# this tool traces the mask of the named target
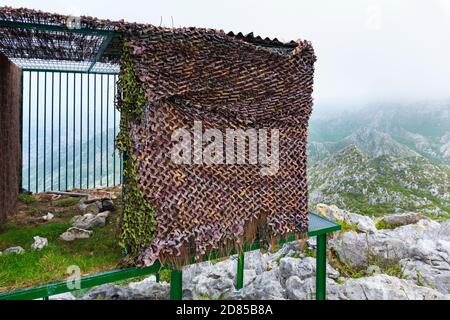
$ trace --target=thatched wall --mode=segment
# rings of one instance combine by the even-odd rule
[[[6,58],[4,55],[0,54],[0,223],[4,222],[8,215],[14,208],[19,190],[19,183],[21,166],[20,137],[20,112],[21,94],[20,92],[21,70]]]
[[[139,35],[130,37],[125,45],[119,86],[124,93],[119,103],[122,113],[121,135],[119,142],[129,157],[126,164],[124,230],[125,241],[135,252],[144,249],[139,255],[138,262],[147,266],[157,260],[185,264],[191,256],[198,258],[216,249],[228,252],[233,248],[239,250],[245,241],[261,240],[266,243],[281,236],[292,234],[301,235],[307,228],[306,138],[308,121],[312,107],[312,89],[315,57],[311,44],[306,41],[298,41],[294,47],[266,48],[232,37],[220,31],[201,29],[173,29],[149,28]],[[201,121],[204,134],[206,129],[218,130],[225,137],[229,129],[256,130],[279,131],[279,169],[272,175],[261,174],[261,163],[251,164],[248,151],[242,164],[233,164],[175,163],[170,155],[178,143],[171,135],[180,127],[191,131],[195,121]],[[231,140],[224,139],[224,152]],[[204,140],[200,148],[205,148],[207,144]]]

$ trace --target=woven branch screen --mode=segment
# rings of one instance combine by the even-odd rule
[[[269,244],[272,239],[291,234],[301,235],[308,227],[307,211],[306,150],[307,126],[312,106],[312,91],[315,56],[311,44],[301,40],[290,50],[273,50],[231,37],[220,31],[197,29],[173,29],[149,28],[138,36],[130,37],[125,45],[119,84],[123,94],[118,104],[122,112],[122,132],[118,142],[128,155],[125,187],[124,240],[137,255],[137,264],[150,265],[157,259],[183,266],[191,256],[199,258],[212,250],[240,249],[245,241],[261,240]],[[202,151],[208,150],[208,141],[202,140],[198,146],[187,145],[200,162],[174,163],[171,154],[180,141],[173,139],[173,132],[181,127],[189,131],[193,127],[192,138],[213,128],[218,135],[223,134],[225,147],[216,152],[225,153],[229,144],[234,143],[227,134],[228,130],[257,131],[259,139],[266,132],[265,140],[273,142],[274,129],[278,131],[279,153],[278,171],[262,175],[262,164],[252,162],[250,158],[257,151],[249,149],[240,163],[201,163]],[[201,124],[201,128],[195,134],[195,124]],[[229,155],[219,154],[222,159]]]
[[[308,226],[307,213],[306,148],[308,122],[312,107],[312,93],[315,56],[311,44],[306,41],[282,43],[278,40],[212,30],[191,28],[170,29],[121,21],[115,22],[79,16],[79,26],[88,33],[73,32],[67,29],[67,21],[71,17],[32,10],[1,7],[0,12],[1,29],[0,51],[12,58],[120,63],[117,106],[121,113],[120,131],[115,144],[124,154],[124,207],[121,226],[121,242],[128,250],[133,264],[149,265],[158,259],[178,266],[186,264],[191,257],[199,258],[214,250],[229,252],[233,249],[240,250],[245,242],[260,240],[264,245],[281,236],[304,234]],[[239,160],[222,162],[216,160],[229,158],[229,151],[240,151],[229,131],[244,133],[244,147]],[[194,160],[180,163],[173,160],[173,153],[181,146],[185,146]],[[180,145],[173,134],[182,128],[192,143]],[[265,152],[266,158],[277,159],[275,169],[267,170],[267,162],[258,161]],[[46,27],[34,29],[23,23],[57,27],[59,31]],[[115,35],[109,43],[103,31],[114,31]],[[207,162],[203,157],[209,152],[215,160]],[[251,133],[256,133],[257,145],[252,143]],[[20,29],[11,26],[22,22]]]

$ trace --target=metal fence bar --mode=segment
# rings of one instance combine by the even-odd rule
[[[108,156],[109,152],[108,147],[109,146],[108,142],[109,138],[109,102],[110,98],[109,93],[109,88],[110,84],[109,81],[109,77],[107,77],[107,93],[106,97],[107,97],[106,117],[106,167],[107,171],[106,176],[106,185],[109,186],[109,165]]]
[[[114,147],[115,137],[118,132],[119,113],[115,108],[115,94],[117,90],[117,74],[86,74],[74,72],[56,71],[40,71],[23,71],[22,100],[22,107],[23,118],[21,126],[22,148],[22,171],[21,186],[30,192],[42,192],[52,190],[68,190],[74,188],[91,188],[101,186],[113,186],[122,182],[122,176],[117,180],[117,174],[123,171],[121,156]],[[100,169],[97,167],[100,160]]]
[[[39,95],[40,91],[39,90],[40,76],[40,72],[37,72],[37,91],[36,110],[36,138],[38,142],[39,140]],[[35,184],[36,182],[36,190],[39,190],[38,182],[39,170],[39,144],[36,144],[36,160],[35,158],[36,166],[36,179]]]
[[[60,71],[59,74],[59,85],[58,98],[59,102],[58,113],[58,137],[59,135],[58,144],[58,189],[61,189],[61,114],[62,106],[61,108],[62,101],[61,94],[62,80],[61,82],[62,75]]]
[[[101,131],[100,132],[100,150],[101,148],[100,157],[100,175],[101,179],[100,180],[100,184],[103,184],[103,101],[103,91],[104,93],[103,86],[103,75],[101,75],[101,95],[100,118]]]
[[[51,114],[52,112],[51,121],[51,189],[54,189],[54,160],[53,162],[54,156],[54,72],[51,73],[52,77],[52,91]]]
[[[94,146],[94,165],[93,169],[94,185],[95,188],[97,179],[96,172],[97,156],[96,142],[96,138],[97,134],[96,127],[97,118],[96,116],[97,110],[96,106],[97,96],[97,75],[94,75],[94,136],[93,140]]]

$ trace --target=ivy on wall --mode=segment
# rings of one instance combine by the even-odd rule
[[[139,185],[137,175],[138,165],[133,150],[133,144],[130,138],[130,129],[133,121],[139,121],[141,115],[147,102],[143,89],[137,78],[131,58],[126,45],[125,40],[121,60],[121,70],[118,84],[119,92],[117,102],[117,109],[121,112],[120,127],[120,131],[116,139],[116,145],[123,156],[123,172],[124,176],[123,193],[123,210],[122,217],[120,243],[127,251],[131,258],[136,257],[142,249],[149,245],[153,238],[156,231],[156,222],[154,214],[154,208],[145,197]]]

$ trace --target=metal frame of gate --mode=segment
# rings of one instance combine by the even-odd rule
[[[22,100],[21,121],[22,167],[21,189],[33,192],[43,192],[51,190],[88,189],[100,186],[114,186],[122,182],[122,158],[114,146],[114,139],[118,131],[120,114],[115,108],[115,100],[117,73],[91,73],[71,71],[24,69],[22,73]]]

